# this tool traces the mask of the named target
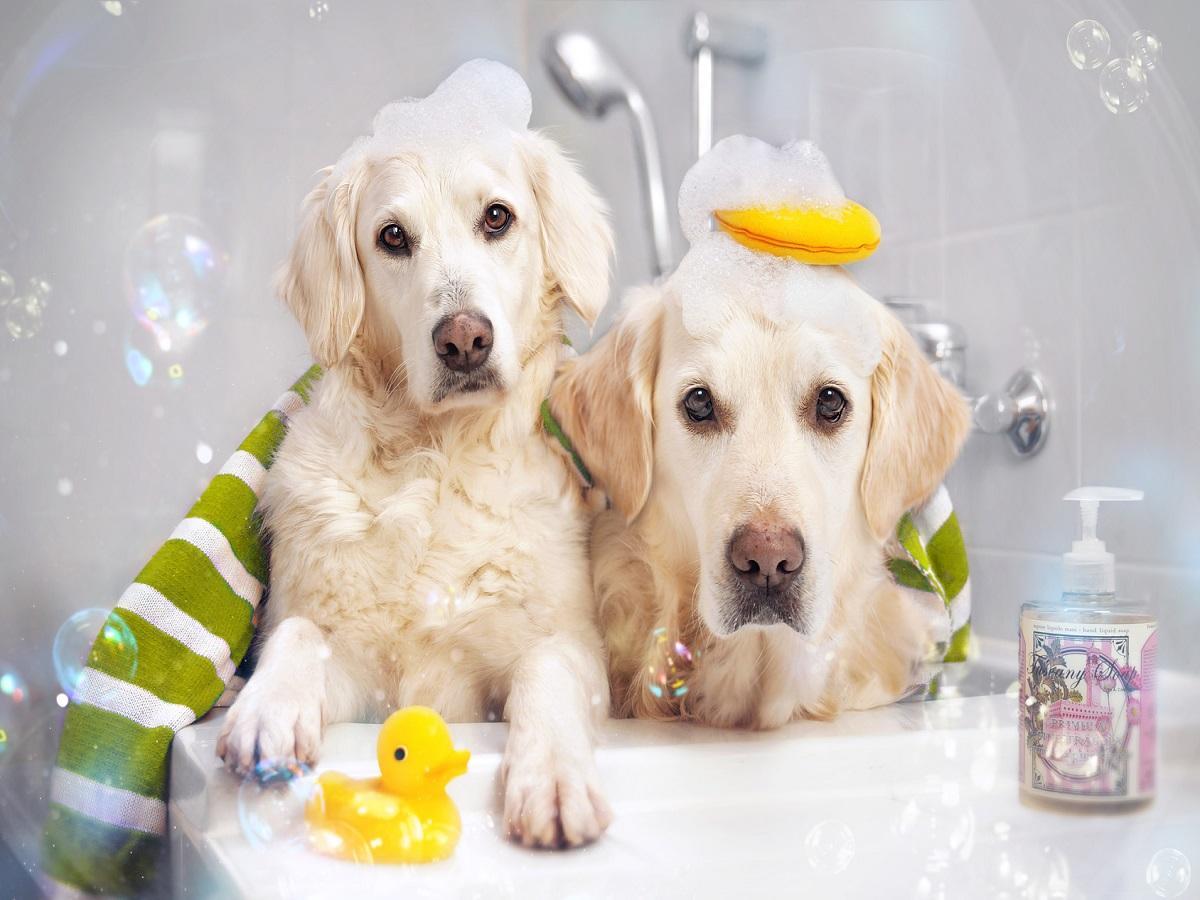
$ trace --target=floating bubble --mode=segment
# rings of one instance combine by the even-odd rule
[[[30,292],[15,298],[4,307],[5,325],[12,338],[20,340],[31,338],[39,332],[42,326],[45,303],[39,295]]]
[[[1069,58],[1074,66],[1081,70],[1089,70],[1099,68],[1108,57],[1111,45],[1110,37],[1105,27],[1096,20],[1086,19],[1078,22],[1069,30],[1066,43]]]
[[[310,19],[318,22],[323,21],[329,10],[329,4],[324,0],[313,0],[309,7],[308,14]]]
[[[1131,35],[1128,45],[1128,56],[1146,72],[1153,70],[1160,61],[1162,49],[1161,42],[1153,33],[1139,29]]]
[[[313,788],[309,767],[296,763],[276,764],[266,761],[256,765],[253,775],[244,780],[239,788],[237,800],[238,819],[243,833],[252,846],[260,848],[302,843],[304,839],[304,809]]]
[[[124,10],[121,0],[101,0],[101,6],[106,12],[115,17],[121,16]]]
[[[186,353],[205,330],[223,287],[225,261],[202,222],[183,215],[161,215],[149,220],[135,233],[126,249],[124,262],[126,289],[134,318],[154,336],[153,348],[158,355]]]
[[[340,859],[360,863],[369,864],[374,862],[369,840],[357,829],[347,822],[335,819],[324,819],[319,826],[312,827],[307,833],[307,846],[315,852]]]
[[[647,667],[647,688],[655,698],[679,699],[688,693],[687,677],[690,673],[693,657],[691,650],[682,642],[669,637],[666,629],[661,627],[654,630],[653,635],[655,643],[651,661]]]
[[[855,854],[855,840],[852,830],[843,822],[836,820],[826,820],[815,825],[808,833],[805,839],[806,852],[809,864],[815,870],[835,874],[844,871],[849,865]]]
[[[56,487],[59,495],[64,497],[69,496],[73,493],[73,483],[70,478],[63,477],[58,479]]]
[[[68,696],[64,693],[59,692],[56,696],[56,703],[60,708],[64,708],[69,704],[69,700]]]
[[[207,464],[211,462],[213,458],[213,451],[212,447],[204,442],[198,442],[196,446],[196,456],[198,461],[203,464]]]
[[[7,305],[15,296],[15,281],[7,271],[0,269],[0,306]]]
[[[32,714],[29,694],[25,681],[14,667],[0,661],[0,762],[10,755],[19,737],[25,733],[26,726]]]
[[[1130,58],[1118,58],[1108,62],[1101,71],[1099,82],[1100,96],[1105,106],[1114,114],[1126,114],[1134,112],[1143,105],[1149,96],[1148,81],[1145,70]]]
[[[66,355],[69,348],[67,342],[63,340],[56,340],[53,345],[53,351],[56,356],[62,357]]]
[[[126,331],[123,349],[123,356],[126,370],[134,384],[140,387],[165,387],[174,388],[182,385],[184,377],[184,367],[170,347],[170,342],[162,343],[163,332],[149,327],[144,323],[134,322]]]
[[[138,667],[138,651],[137,640],[129,626],[119,612],[96,608],[88,608],[76,612],[59,628],[53,643],[53,663],[60,684],[70,699],[75,699],[83,685],[87,666],[98,666],[110,675],[126,681],[134,677]]]
[[[1174,898],[1183,895],[1190,885],[1191,879],[1191,866],[1189,858],[1182,852],[1173,848],[1164,848],[1155,853],[1151,859],[1146,871],[1146,881],[1157,897]]]

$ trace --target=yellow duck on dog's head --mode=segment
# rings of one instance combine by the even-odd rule
[[[736,134],[717,143],[689,172],[680,191],[679,203],[682,226],[692,244],[708,229],[710,218],[718,230],[751,250],[792,259],[811,265],[839,265],[865,259],[878,248],[881,237],[880,223],[868,209],[846,198],[822,152],[810,141],[794,141],[778,148],[753,138]]]
[[[383,723],[377,741],[377,758],[381,775],[376,779],[352,779],[336,771],[322,774],[306,807],[310,846],[321,853],[356,862],[391,863],[420,863],[444,859],[453,853],[461,833],[461,817],[445,789],[448,781],[465,773],[470,753],[454,748],[449,731],[441,717],[428,707],[414,706],[398,710]]]

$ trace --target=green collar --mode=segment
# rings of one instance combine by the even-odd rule
[[[550,406],[549,397],[543,401],[540,408],[542,425],[546,432],[556,440],[569,456],[583,480],[588,487],[594,486],[594,479],[563,429],[552,413]]]

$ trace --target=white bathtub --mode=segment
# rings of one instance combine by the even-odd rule
[[[464,820],[464,837],[451,861],[420,867],[363,866],[326,860],[280,840],[258,847],[247,840],[238,814],[240,781],[219,768],[213,752],[222,712],[179,733],[172,751],[170,819],[176,895],[205,896],[366,898],[374,896],[563,897],[731,897],[783,892],[814,897],[985,897],[1151,897],[1146,872],[1156,853],[1161,887],[1184,859],[1200,866],[1200,678],[1167,672],[1160,688],[1161,793],[1151,807],[1119,816],[1048,812],[1023,805],[1017,796],[1015,698],[1005,693],[1015,676],[1012,647],[986,641],[981,660],[952,667],[939,699],[846,715],[831,723],[802,722],[767,735],[677,725],[613,720],[606,726],[597,758],[617,818],[607,835],[593,847],[570,852],[533,852],[510,845],[502,838],[496,777],[506,732],[505,724],[453,725],[454,741],[472,751],[470,772],[450,785]],[[363,776],[373,774],[376,725],[341,724],[327,730],[321,766]]]

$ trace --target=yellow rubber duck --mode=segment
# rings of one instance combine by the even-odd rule
[[[394,712],[382,725],[377,744],[377,757],[381,775],[378,779],[352,779],[338,772],[322,773],[304,812],[309,826],[310,844],[321,853],[357,862],[396,863],[421,863],[445,859],[453,853],[461,833],[461,818],[446,790],[448,781],[466,773],[470,752],[454,748],[446,723],[433,709],[416,705]]]
[[[881,235],[880,223],[868,209],[850,200],[841,205],[827,206],[756,208],[732,210],[717,210],[713,214],[718,227],[739,243],[753,250],[792,258],[811,265],[839,265],[863,259],[871,255],[878,247]]]

